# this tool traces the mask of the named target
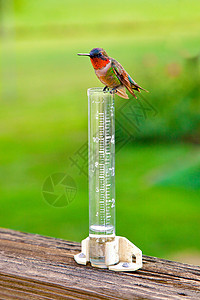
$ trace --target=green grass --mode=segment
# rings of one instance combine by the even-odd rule
[[[117,215],[117,234],[126,236],[142,249],[145,254],[167,257],[172,253],[185,250],[200,250],[199,227],[199,145],[181,143],[182,137],[196,137],[198,130],[199,101],[198,76],[194,77],[186,67],[187,57],[195,56],[199,53],[200,9],[200,1],[170,1],[166,3],[158,0],[154,3],[146,1],[102,1],[100,8],[91,1],[45,1],[17,0],[15,10],[15,29],[10,41],[6,36],[1,40],[2,48],[2,69],[0,123],[0,187],[1,195],[0,226],[79,241],[88,235],[88,195],[87,178],[71,165],[69,158],[87,141],[87,87],[102,86],[96,78],[88,58],[77,57],[76,53],[89,51],[94,47],[103,46],[109,54],[119,60],[138,83],[150,91],[146,98],[159,112],[154,118],[142,119],[140,124],[141,132],[136,134],[140,143],[133,141],[120,150],[116,157],[116,193]],[[73,177],[77,185],[77,194],[75,200],[65,208],[56,208],[49,205],[42,197],[42,186],[48,176],[58,172],[63,172]],[[169,75],[169,66],[176,63],[181,72],[178,76]],[[5,28],[10,28],[8,14],[4,13]],[[116,98],[116,107],[123,100]]]

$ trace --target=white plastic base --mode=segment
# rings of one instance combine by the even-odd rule
[[[106,242],[105,247],[105,266],[95,264],[91,264],[92,266],[101,268],[106,266],[109,270],[116,271],[135,271],[142,267],[142,251],[132,243],[128,239],[124,237],[116,236],[113,242]],[[86,265],[90,260],[89,252],[89,248],[90,238],[88,237],[81,242],[81,246],[82,252],[74,256],[75,261],[79,264]],[[133,262],[133,255],[135,258],[135,262]]]

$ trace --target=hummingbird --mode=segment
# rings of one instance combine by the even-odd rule
[[[94,48],[88,53],[78,53],[78,55],[83,56],[89,56],[95,71],[95,73],[98,78],[105,86],[103,89],[104,92],[109,91],[110,87],[110,93],[116,94],[123,98],[128,99],[129,98],[126,92],[126,88],[137,100],[137,98],[134,92],[135,90],[139,92],[142,90],[149,92],[143,88],[136,83],[126,71],[120,63],[116,60],[108,56],[107,52],[102,48]]]

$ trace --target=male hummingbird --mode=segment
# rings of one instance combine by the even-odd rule
[[[140,89],[149,92],[144,89],[135,82],[126,71],[119,62],[109,56],[103,48],[95,48],[90,51],[90,54],[80,53],[77,55],[85,56],[89,56],[92,64],[94,68],[96,74],[98,78],[105,86],[103,90],[104,92],[111,87],[111,93],[115,93],[121,97],[126,99],[130,99],[126,93],[126,89],[136,98],[137,98],[133,90],[140,92]]]

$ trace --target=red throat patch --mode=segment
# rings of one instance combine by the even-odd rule
[[[94,57],[95,58],[90,58],[92,64],[95,70],[96,69],[100,69],[106,66],[110,61],[109,59],[105,59],[105,60],[100,58]]]

